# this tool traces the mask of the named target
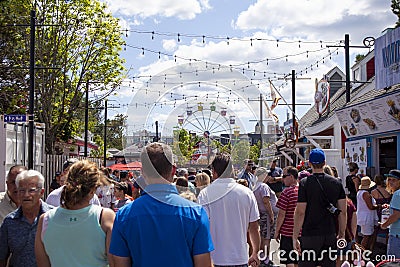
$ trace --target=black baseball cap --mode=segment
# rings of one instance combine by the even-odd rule
[[[63,171],[64,171],[69,167],[75,163],[79,161],[79,159],[75,158],[68,158],[63,164]]]

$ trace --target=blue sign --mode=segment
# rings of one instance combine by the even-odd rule
[[[376,89],[382,89],[400,83],[400,28],[395,28],[397,29],[390,30],[384,35],[375,40],[375,77]]]
[[[27,116],[25,115],[4,115],[4,122],[26,122],[27,120]]]

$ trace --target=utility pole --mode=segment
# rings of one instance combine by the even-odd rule
[[[30,12],[30,24],[19,24],[7,25],[14,27],[30,27],[30,62],[29,67],[22,67],[22,69],[29,69],[29,94],[28,127],[28,169],[34,169],[34,137],[35,127],[34,123],[35,97],[35,71],[37,68],[44,69],[61,69],[56,67],[37,67],[35,63],[35,48],[36,44],[35,35],[37,26],[41,27],[46,26],[59,26],[61,25],[45,24],[36,24],[36,0],[33,8]]]
[[[295,83],[296,79],[295,74],[295,70],[292,70],[291,74],[292,90],[292,120],[293,134],[297,134],[296,135],[297,139],[298,138],[297,133],[295,133],[296,125],[295,109],[296,105],[295,100],[296,96],[295,95]]]
[[[349,34],[345,34],[345,43],[344,47],[345,51],[345,59],[346,85],[346,103],[349,103],[350,101],[350,65],[349,46]]]
[[[104,145],[103,150],[103,166],[106,167],[107,161],[107,133],[108,123],[107,125],[108,117],[108,99],[105,99],[104,108],[105,113],[104,114],[104,128],[103,145]],[[110,106],[110,108],[120,108],[120,106]]]
[[[107,117],[108,101],[109,100],[105,99],[105,111],[104,132],[104,136],[103,143],[104,141],[103,154],[103,167],[106,167],[107,159],[106,150],[107,152]]]
[[[261,151],[263,148],[263,136],[264,132],[263,121],[263,98],[261,92],[259,96],[257,99],[248,99],[249,103],[251,101],[259,101],[259,110],[260,116],[258,121],[260,129],[260,157],[261,155]],[[262,166],[262,160],[260,160],[259,165],[260,166]],[[252,120],[251,120],[249,121],[254,121]]]
[[[155,142],[158,142],[159,140],[159,136],[158,138],[159,134],[159,128],[158,121],[155,122],[156,130],[156,135]]]
[[[344,46],[333,46],[335,45],[329,46],[329,45],[326,47],[343,47],[345,50],[345,68],[346,78],[345,82],[346,90],[346,103],[350,103],[350,91],[351,87],[350,74],[350,48],[370,48],[374,45],[375,39],[372,37],[367,37],[363,39],[364,46],[360,46],[354,45],[356,46],[350,46],[350,41],[349,34],[345,34]]]
[[[262,107],[263,103],[262,98],[262,94],[260,94],[260,153],[263,146],[263,140],[264,128],[262,116]]]
[[[312,78],[297,78],[295,72],[295,70],[292,70],[290,76],[291,76],[292,94],[291,113],[292,111],[292,121],[293,139],[296,134],[296,141],[298,138],[298,132],[295,131],[297,127],[296,124],[296,115],[295,111],[296,105],[310,105],[308,104],[296,104],[296,80],[308,80]],[[297,165],[296,154],[293,153],[292,157],[293,161],[293,166],[295,166]]]
[[[88,108],[89,88],[89,80],[87,80],[86,84],[85,99],[85,122],[84,139],[84,157],[86,158],[88,155],[88,116],[89,118],[88,112],[89,106]]]
[[[34,108],[35,86],[35,46],[36,16],[36,11],[31,9],[30,16],[30,64],[29,68],[30,74],[30,80],[29,103],[29,113],[28,117],[29,125],[28,148],[28,169],[33,169],[34,167],[33,147],[34,133]]]

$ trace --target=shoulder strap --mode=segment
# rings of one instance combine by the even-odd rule
[[[320,182],[318,179],[318,176],[315,176],[315,178],[317,182],[318,183],[321,190],[325,199],[329,204],[330,202],[327,195]]]
[[[103,208],[102,207],[99,215],[99,224],[101,225],[103,210],[105,209]]]
[[[379,189],[380,188],[376,188],[376,189],[378,192],[382,197],[382,198],[386,198],[385,197]]]

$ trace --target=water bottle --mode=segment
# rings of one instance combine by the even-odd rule
[[[390,210],[389,208],[385,208],[382,210],[381,221],[382,224],[385,223],[388,219],[390,215]]]

